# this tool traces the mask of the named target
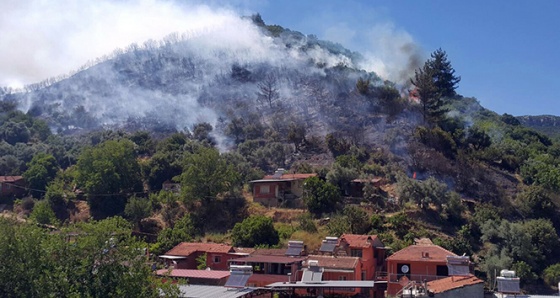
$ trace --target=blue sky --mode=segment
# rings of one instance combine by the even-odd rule
[[[422,1],[405,1],[401,0],[377,1],[338,0],[334,1],[300,0],[296,1],[238,1],[235,7],[245,12],[258,11],[267,24],[275,24],[307,34],[314,34],[322,38],[333,38],[350,49],[362,52],[368,51],[372,41],[366,41],[372,27],[387,27],[395,34],[408,34],[421,49],[426,58],[434,50],[440,47],[445,50],[456,71],[462,78],[458,91],[461,95],[476,97],[482,105],[500,114],[505,113],[516,115],[538,115],[545,114],[560,115],[560,104],[556,98],[560,84],[560,0],[520,1],[446,1],[442,0]]]

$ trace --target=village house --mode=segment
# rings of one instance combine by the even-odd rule
[[[26,194],[25,183],[25,179],[21,176],[0,176],[0,199],[6,198],[21,197]]]
[[[394,296],[400,291],[411,284],[429,282],[434,280],[441,279],[448,277],[449,273],[447,261],[448,256],[458,257],[457,255],[433,243],[427,239],[423,239],[415,244],[398,251],[386,259],[387,263],[387,276],[388,282],[387,295]]]
[[[252,185],[253,191],[253,200],[268,207],[276,207],[280,206],[297,207],[303,205],[300,199],[303,195],[303,187],[304,179],[318,175],[314,173],[306,174],[287,174],[284,169],[279,169],[272,175],[268,175],[259,180],[255,180],[248,182]]]
[[[248,255],[249,253],[242,250],[238,251],[231,245],[212,243],[196,243],[182,242],[164,254],[158,257],[164,260],[168,266],[173,266],[174,269],[197,269],[199,265],[197,259],[206,253],[206,268],[213,270],[229,270],[229,265],[228,261],[232,259]]]

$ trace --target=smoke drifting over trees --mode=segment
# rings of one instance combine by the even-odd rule
[[[364,96],[355,92],[355,83],[361,77],[370,79],[372,89],[383,85],[382,79],[374,72],[362,71],[362,65],[368,65],[368,60],[358,53],[349,51],[340,45],[277,26],[267,26],[262,19],[240,17],[230,11],[215,11],[205,6],[186,7],[168,1],[159,6],[158,1],[140,1],[128,15],[111,15],[94,29],[87,27],[92,40],[96,41],[96,32],[110,31],[105,23],[120,17],[135,21],[149,10],[171,17],[164,25],[175,29],[163,38],[134,43],[88,63],[66,79],[54,78],[27,85],[24,92],[10,93],[8,89],[3,99],[17,101],[20,109],[45,119],[54,131],[65,132],[86,131],[99,128],[123,128],[129,130],[147,129],[158,132],[189,131],[198,123],[207,122],[214,128],[210,134],[223,150],[240,137],[224,136],[228,126],[236,119],[273,126],[281,134],[289,134],[289,123],[298,123],[303,130],[324,135],[335,128],[342,128],[357,140],[363,139],[364,127],[375,120],[367,113],[376,109],[379,100],[374,96]],[[390,68],[401,73],[396,78],[409,70],[418,52],[409,37],[398,35],[399,41],[391,45],[386,35],[379,42],[398,47],[408,58],[402,69]],[[118,5],[132,4],[102,2],[97,8],[123,10]],[[67,66],[83,58],[68,54],[69,63],[59,63]],[[127,34],[117,21],[115,30],[119,34]],[[46,8],[32,1],[32,10]],[[146,37],[133,35],[129,41],[141,40]],[[24,8],[16,6],[8,9],[22,12]],[[0,74],[6,83],[10,80],[9,76]],[[163,31],[157,31],[152,36],[159,37]],[[19,70],[29,69],[23,64]],[[351,105],[338,103],[348,101]]]

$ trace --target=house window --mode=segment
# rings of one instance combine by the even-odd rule
[[[265,194],[271,193],[270,192],[270,186],[268,185],[261,185],[260,188],[260,193]]]
[[[213,258],[213,262],[216,263],[220,263],[221,261],[221,256],[214,256]]]
[[[364,269],[361,273],[361,278],[362,280],[366,280],[366,272]]]
[[[361,259],[362,255],[362,250],[360,249],[351,249],[351,256],[354,257],[360,257]]]
[[[347,280],[347,277],[345,276],[339,276],[339,280],[343,281]]]

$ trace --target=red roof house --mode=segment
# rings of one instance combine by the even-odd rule
[[[396,295],[399,291],[409,283],[431,281],[444,278],[449,275],[447,264],[447,256],[457,256],[456,254],[441,247],[433,244],[429,241],[409,246],[395,253],[387,258],[388,284],[387,294],[392,296]]]
[[[303,195],[303,185],[304,179],[318,175],[314,173],[304,174],[288,174],[284,173],[284,169],[278,169],[274,175],[268,175],[262,178],[262,179],[250,181],[253,187],[253,200],[264,205],[269,207],[286,206],[290,206],[297,207],[301,205],[299,198]]]
[[[215,270],[228,270],[228,260],[239,257],[240,256],[231,245],[212,243],[196,243],[182,242],[161,256],[160,258],[165,259],[169,265],[173,265],[175,269],[197,269],[198,264],[196,259],[200,256],[206,254],[206,267]]]

